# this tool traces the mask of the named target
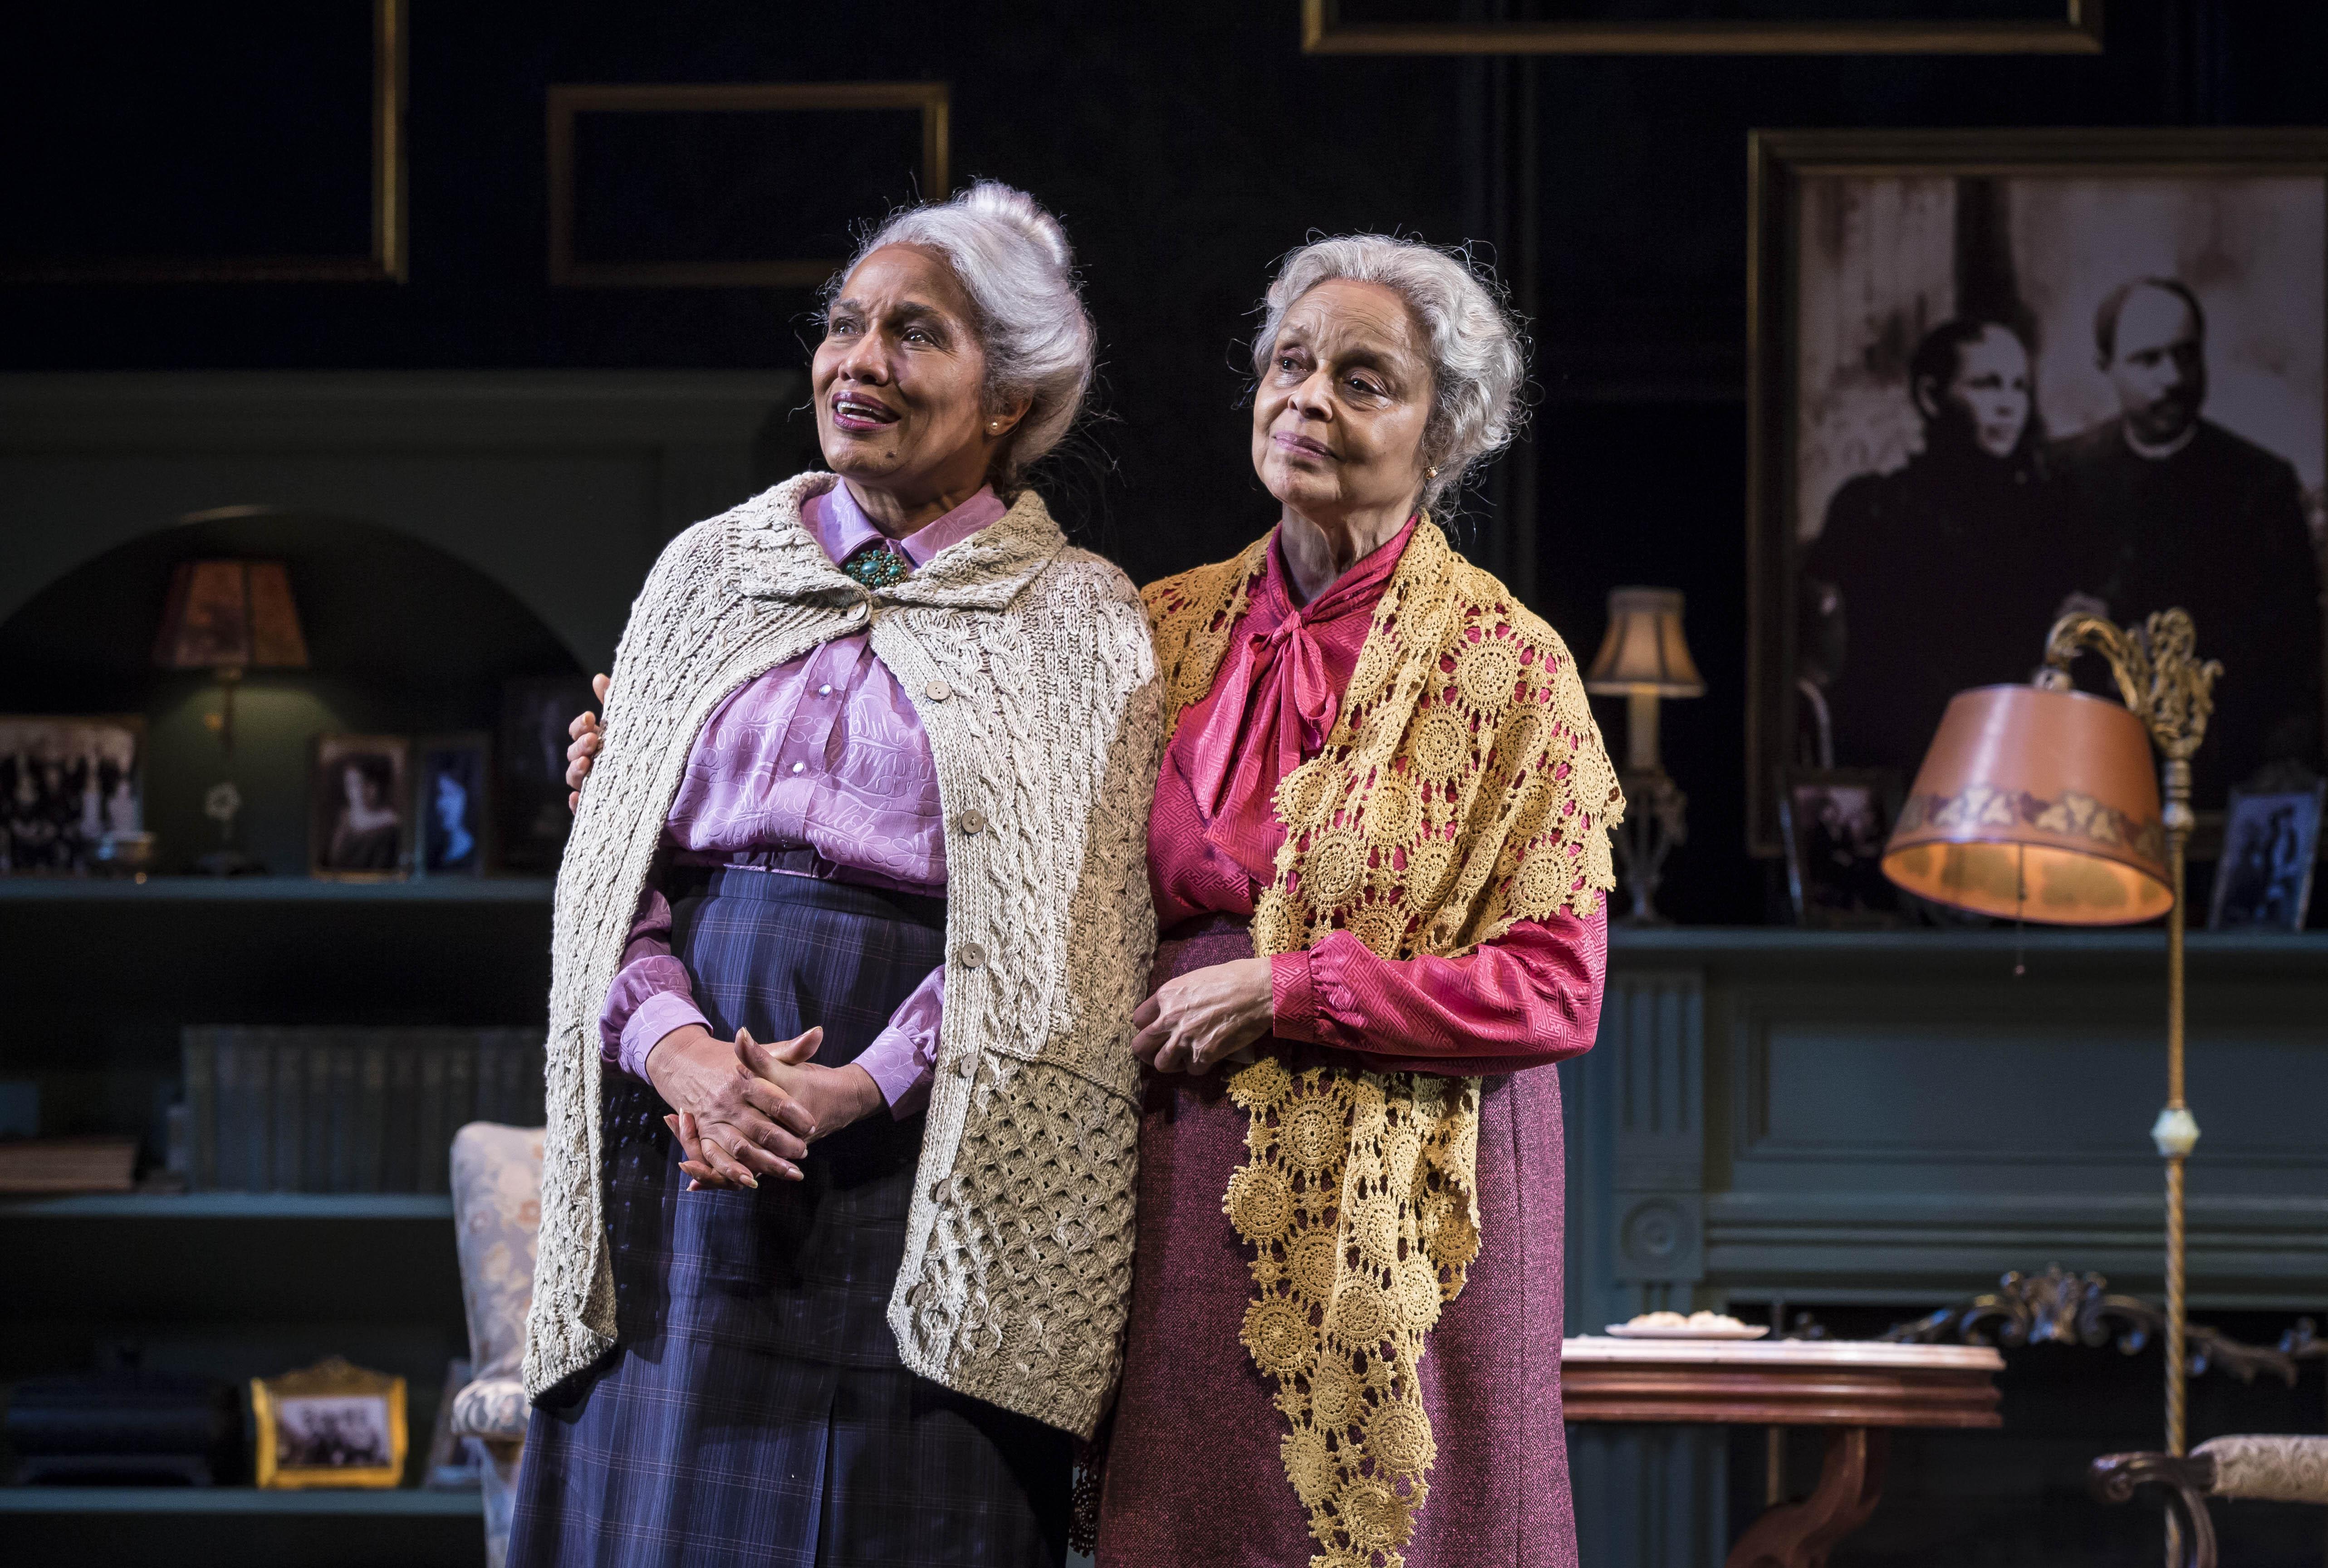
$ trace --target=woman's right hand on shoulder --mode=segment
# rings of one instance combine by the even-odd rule
[[[569,788],[569,811],[578,809],[579,792],[591,770],[592,762],[602,746],[602,726],[598,715],[587,709],[575,717],[568,728],[572,740],[567,751],[568,767],[564,778]],[[592,677],[592,687],[602,709],[606,702],[611,685],[609,677],[602,673]]]
[[[679,1115],[668,1119],[681,1134],[688,1158],[681,1166],[700,1185],[756,1187],[761,1175],[797,1181],[803,1176],[798,1165],[815,1130],[813,1117],[778,1087],[753,1075],[737,1059],[737,1042],[721,1041],[699,1025],[689,1025],[662,1038],[649,1053],[645,1066],[651,1084]],[[779,1059],[807,1060],[821,1041],[821,1029],[814,1029],[771,1049]]]

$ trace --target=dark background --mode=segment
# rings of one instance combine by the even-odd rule
[[[1666,709],[1667,764],[1691,797],[1692,842],[1669,864],[1664,906],[1684,922],[1760,921],[1783,908],[1783,877],[1742,847],[1745,135],[1751,126],[2037,125],[2320,124],[2328,109],[2328,9],[2294,0],[2112,0],[2102,55],[1457,59],[1302,55],[1296,0],[1179,0],[1171,5],[890,4],[874,9],[685,0],[657,5],[417,3],[409,17],[410,279],[399,284],[9,285],[0,287],[0,369],[780,367],[805,361],[809,290],[551,288],[547,285],[544,93],[550,83],[943,79],[952,85],[953,181],[992,175],[1026,187],[1061,214],[1080,252],[1105,349],[1100,416],[1045,485],[1056,508],[1141,580],[1230,553],[1272,520],[1248,465],[1240,340],[1273,259],[1313,231],[1377,229],[1483,244],[1536,322],[1538,405],[1534,437],[1467,499],[1458,543],[1510,579],[1589,658],[1611,585],[1640,582],[1683,588],[1708,696]],[[370,5],[331,5],[180,14],[148,5],[20,8],[0,28],[0,198],[9,217],[0,259],[35,260],[83,251],[360,250],[366,225],[361,79]],[[750,255],[850,212],[868,219],[910,189],[859,150],[822,145],[811,169],[770,170],[781,138],[729,126],[655,136],[646,125],[587,120],[579,145],[586,259]],[[1907,0],[1846,6],[1861,16],[1932,14]],[[884,120],[878,140],[906,149],[910,133]],[[702,176],[734,159],[733,182]]]

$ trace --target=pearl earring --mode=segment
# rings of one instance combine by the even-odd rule
[[[1439,473],[1439,470],[1435,465],[1428,468],[1425,474],[1427,478],[1435,479]]]

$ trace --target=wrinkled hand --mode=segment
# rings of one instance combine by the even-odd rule
[[[815,1143],[875,1111],[887,1108],[887,1100],[868,1071],[852,1062],[835,1069],[807,1060],[793,1060],[746,1037],[737,1041],[737,1057],[757,1078],[778,1087],[812,1115],[814,1125],[809,1142]]]
[[[1137,1008],[1131,1019],[1137,1031],[1131,1044],[1132,1054],[1159,1072],[1183,1072],[1202,1077],[1217,1062],[1269,1033],[1273,1017],[1270,960],[1255,957],[1198,968],[1169,981]]]
[[[852,1063],[838,1069],[821,1067],[807,1059],[822,1036],[819,1028],[784,1046],[769,1047],[754,1041],[746,1031],[740,1033],[734,1049],[738,1063],[758,1079],[786,1095],[794,1106],[813,1118],[807,1138],[811,1143],[887,1105],[868,1072]],[[693,1116],[681,1113],[665,1118],[687,1155],[681,1166],[691,1178],[690,1188],[729,1188],[737,1184],[715,1168],[701,1147],[701,1132]]]
[[[579,792],[603,744],[601,720],[587,709],[572,720],[568,730],[572,740],[567,751],[568,765],[564,778],[569,788],[569,811],[578,809]],[[592,677],[593,690],[603,710],[611,688],[610,677],[602,673]]]
[[[699,1025],[690,1025],[658,1041],[647,1059],[647,1076],[677,1115],[665,1120],[681,1137],[688,1159],[681,1165],[697,1183],[756,1187],[758,1175],[801,1180],[797,1165],[816,1126],[812,1114],[775,1086],[753,1076],[734,1053],[752,1041],[746,1031],[734,1043],[721,1041]],[[821,1029],[815,1029],[770,1050],[777,1059],[793,1063],[812,1056],[821,1039]]]

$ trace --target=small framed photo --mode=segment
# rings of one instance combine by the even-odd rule
[[[2328,781],[2302,791],[2261,793],[2230,792],[2226,814],[2224,848],[2217,867],[2208,929],[2253,928],[2300,930],[2305,920]]]
[[[408,875],[414,857],[411,815],[412,742],[408,736],[328,734],[316,737],[310,779],[310,875],[327,880],[357,881],[400,880]]]
[[[1881,859],[1900,804],[1900,776],[1890,769],[1793,770],[1783,776],[1779,804],[1788,857],[1790,893],[1798,922],[1806,927],[1837,929],[1883,927],[1899,922],[1898,891],[1881,872]]]
[[[251,1393],[257,1432],[256,1481],[260,1489],[355,1488],[393,1489],[401,1483],[407,1451],[407,1387],[403,1378],[361,1369],[335,1356],[310,1368],[269,1379],[252,1379]]]
[[[493,836],[491,737],[480,732],[424,738],[418,745],[418,854],[414,869],[422,876],[482,876],[488,867]]]
[[[513,871],[553,873],[560,861],[571,824],[564,778],[569,724],[577,713],[598,706],[587,677],[578,675],[513,678],[504,684],[498,778],[502,789],[500,854],[504,865]]]
[[[135,715],[0,715],[0,873],[10,874],[84,874],[99,865],[108,843],[138,836],[143,834],[144,719]]]

